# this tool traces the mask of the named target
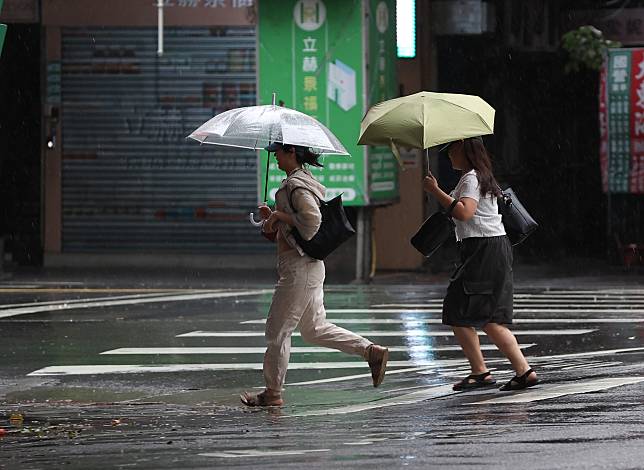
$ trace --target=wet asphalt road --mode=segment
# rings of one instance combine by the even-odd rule
[[[0,284],[0,465],[9,468],[258,468],[400,468],[603,468],[644,469],[644,289],[636,283],[627,286],[571,285],[562,290],[521,287],[515,295],[515,334],[544,383],[527,391],[503,393],[495,389],[464,393],[451,392],[451,384],[467,373],[467,367],[449,331],[438,322],[443,285],[333,285],[326,288],[327,317],[391,348],[389,372],[381,388],[371,388],[367,366],[356,357],[311,347],[295,337],[283,408],[249,409],[240,406],[238,393],[262,386],[263,323],[271,297],[271,284],[244,283],[238,288],[211,286],[173,288],[115,282],[108,289],[99,283],[39,282],[28,284],[9,280]],[[509,365],[482,335],[487,362],[500,384],[512,377]]]

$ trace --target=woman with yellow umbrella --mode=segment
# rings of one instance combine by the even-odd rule
[[[436,179],[429,171],[423,182],[423,189],[437,200],[442,207],[449,209],[456,226],[456,237],[460,247],[461,262],[451,279],[443,304],[443,324],[450,325],[471,367],[471,373],[453,386],[454,390],[466,390],[492,386],[497,382],[487,368],[481,350],[476,328],[482,328],[497,347],[510,361],[515,372],[515,377],[501,387],[502,391],[523,389],[538,384],[538,378],[527,362],[513,334],[506,326],[512,323],[513,305],[512,247],[504,228],[497,204],[500,188],[493,175],[491,161],[480,136],[493,133],[494,109],[477,96],[422,92],[417,94],[388,101],[374,106],[364,118],[359,143],[377,145],[388,144],[397,157],[397,145],[425,149],[445,142],[453,168],[461,171],[462,175],[455,189],[449,194],[441,190]]]

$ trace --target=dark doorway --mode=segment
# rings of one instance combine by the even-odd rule
[[[4,239],[4,252],[11,255],[12,262],[22,265],[38,265],[42,263],[41,222],[41,154],[40,150],[41,134],[40,113],[41,109],[40,84],[41,65],[40,26],[33,24],[10,24],[0,60],[0,198],[0,237]]]
[[[540,223],[540,229],[516,250],[522,257],[538,259],[560,259],[564,256],[603,257],[606,253],[606,199],[601,189],[599,154],[598,105],[598,73],[586,71],[565,75],[565,56],[557,49],[550,51],[517,51],[504,45],[500,36],[470,37],[451,36],[438,38],[439,82],[441,91],[479,95],[496,107],[495,136],[485,136],[486,144],[493,155],[496,176],[502,186],[512,186],[531,213]],[[445,169],[441,168],[445,186],[456,184],[456,180],[445,160]]]

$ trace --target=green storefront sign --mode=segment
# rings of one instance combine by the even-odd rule
[[[396,51],[395,1],[387,2],[376,0],[370,0],[369,33],[369,69],[368,92],[369,106],[396,96],[397,82],[395,69]],[[369,173],[369,193],[371,201],[393,200],[398,197],[398,163],[388,148],[380,147],[370,147],[368,151]]]
[[[259,98],[261,104],[270,103],[274,92],[283,105],[313,116],[329,128],[339,138],[351,156],[325,156],[323,160],[325,168],[312,170],[314,174],[327,188],[327,197],[331,198],[342,192],[345,205],[362,206],[396,199],[398,195],[396,161],[389,151],[367,149],[356,144],[359,132],[359,124],[369,104],[393,97],[395,92],[395,1],[353,0],[267,0],[259,2]],[[274,202],[273,195],[285,175],[277,169],[276,162],[271,162],[269,173],[269,202]],[[267,153],[260,152],[262,174],[259,181],[264,182]]]

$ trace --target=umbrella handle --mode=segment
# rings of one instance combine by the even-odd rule
[[[251,224],[256,227],[259,227],[263,225],[263,221],[261,221],[257,222],[254,218],[254,213],[252,212],[250,213],[249,214],[249,219]]]

